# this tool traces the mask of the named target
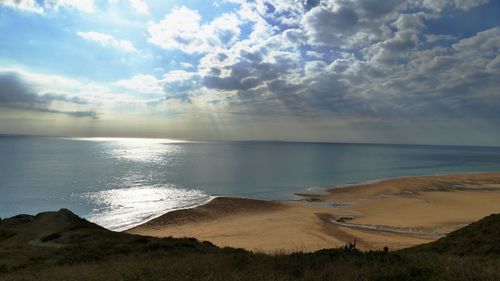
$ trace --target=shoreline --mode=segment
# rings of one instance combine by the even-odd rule
[[[441,173],[420,175],[398,176],[392,177],[388,177],[370,180],[354,182],[347,183],[330,186],[314,186],[318,188],[317,192],[318,191],[322,191],[327,194],[329,190],[334,189],[348,188],[360,185],[374,184],[385,181],[392,180],[404,179],[409,178],[418,178],[423,177],[425,178],[430,177],[451,176],[472,175],[493,174],[500,173],[500,171],[492,170],[488,170],[486,171],[477,171],[461,172]],[[302,194],[309,194],[306,192],[296,192],[295,195],[302,196]],[[312,191],[311,194],[318,195]]]
[[[128,230],[144,224],[150,221],[158,218],[168,213],[184,210],[193,209],[205,205],[209,203],[216,198],[219,196],[215,196],[209,195],[207,199],[202,201],[199,203],[195,203],[177,208],[172,209],[170,210],[166,213],[160,213],[152,215],[146,220],[142,222],[129,224],[130,225],[122,227],[115,229],[110,229],[106,227],[105,228],[112,231],[119,232],[125,232]]]
[[[206,204],[193,208],[170,212],[130,229],[124,232],[148,236],[165,237],[191,237],[212,242],[218,246],[230,246],[271,253],[300,251],[311,252],[319,249],[340,247],[356,239],[361,250],[377,250],[386,246],[393,250],[412,246],[433,241],[447,233],[492,213],[500,212],[500,172],[467,172],[467,173],[426,176],[407,176],[327,188],[320,193],[295,193],[303,199],[286,201],[268,201],[242,198],[216,197]]]

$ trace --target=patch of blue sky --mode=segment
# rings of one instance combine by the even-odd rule
[[[76,32],[96,31],[109,34],[112,28],[105,29],[102,24],[85,14],[70,10],[61,10],[55,15],[45,15],[26,13],[21,13],[1,7],[0,26],[0,34],[4,37],[0,41],[0,47],[2,51],[2,57],[13,65],[29,65],[31,70],[63,75],[78,77],[83,80],[102,81],[108,81],[127,76],[139,70],[149,70],[152,66],[140,56],[128,56],[111,48],[104,48],[95,42],[89,42],[78,36]],[[123,33],[115,35],[118,38],[125,37]]]
[[[431,34],[444,34],[454,36],[458,38],[463,38],[472,36],[478,32],[495,27],[500,26],[500,1],[490,1],[483,5],[464,11],[448,7],[442,12],[442,16],[434,19],[427,20],[425,23],[427,27],[427,31]]]
[[[192,0],[180,1],[149,1],[148,4],[150,11],[151,17],[156,21],[163,19],[165,15],[169,13],[173,8],[184,6],[199,13],[201,17],[201,24],[205,24],[210,22],[224,13],[234,12],[238,10],[239,5],[238,4],[221,1],[215,1],[217,2],[202,0]]]

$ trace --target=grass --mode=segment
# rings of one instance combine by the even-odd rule
[[[478,256],[482,257],[493,256],[500,256],[500,215],[490,215],[477,222],[475,222],[463,228],[449,234],[444,238],[432,243],[415,247],[407,250],[411,252],[432,252],[442,254],[448,254],[460,256]]]
[[[12,230],[0,230],[0,242],[1,242],[10,238],[16,235],[17,232]]]
[[[38,280],[42,281],[63,280],[96,280],[137,280],[173,280],[177,281],[194,280],[350,280],[500,280],[500,252],[498,252],[500,227],[500,215],[494,215],[468,226],[433,243],[395,252],[380,251],[362,252],[352,247],[324,250],[313,253],[303,253],[266,255],[262,253],[253,253],[241,249],[219,248],[208,242],[200,242],[194,239],[154,238],[111,232],[87,223],[78,223],[68,228],[53,233],[42,233],[35,244],[32,240],[7,243],[16,239],[16,234],[6,239],[0,245],[0,280]],[[0,234],[10,228],[0,224]]]
[[[57,239],[61,237],[61,234],[57,233],[54,233],[47,235],[40,238],[40,241],[43,242],[47,242]]]

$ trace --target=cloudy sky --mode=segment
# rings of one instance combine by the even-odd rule
[[[500,0],[215,0],[162,1],[153,0],[0,0],[0,133],[10,133],[79,136],[162,137],[189,139],[258,139],[357,142],[458,144],[500,145]]]

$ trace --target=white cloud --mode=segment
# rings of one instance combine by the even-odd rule
[[[197,73],[193,72],[189,72],[181,70],[175,70],[166,73],[163,78],[164,88],[167,100],[174,99],[186,102],[191,102],[191,97],[195,96],[199,91],[201,86],[200,81],[200,77]]]
[[[305,11],[305,7],[306,1],[273,0],[237,1],[226,1],[240,4],[241,6],[239,12],[240,16],[243,20],[256,22],[260,20],[264,14],[268,18],[272,18],[273,21],[280,22],[281,24],[290,26],[297,25]],[[268,7],[273,6],[273,10],[271,13]]]
[[[163,80],[164,82],[169,83],[177,81],[186,80],[191,79],[197,75],[196,73],[184,71],[182,70],[174,70],[166,73]]]
[[[7,6],[7,7],[17,9],[23,11],[37,13],[43,13],[43,8],[39,5],[38,5],[36,0],[2,0],[1,2],[0,0],[0,4]]]
[[[190,68],[194,67],[191,63],[181,62],[180,65],[184,68]]]
[[[465,10],[467,10],[481,5],[485,4],[490,0],[454,0],[455,6],[460,9]]]
[[[295,114],[358,116],[383,118],[398,115],[411,119],[418,115],[440,116],[447,115],[438,109],[439,105],[450,112],[461,110],[465,114],[471,114],[479,104],[484,104],[484,96],[493,94],[495,83],[492,75],[499,72],[500,58],[494,51],[498,43],[498,31],[490,30],[456,42],[450,48],[450,41],[458,40],[451,35],[426,34],[429,30],[425,27],[426,18],[436,15],[434,11],[422,9],[421,1],[388,0],[383,2],[367,0],[326,0],[308,10],[295,9],[302,19],[289,28],[273,24],[282,10],[286,10],[286,1],[257,0],[252,2],[241,2],[237,19],[251,25],[253,31],[245,38],[234,42],[227,48],[211,47],[203,36],[186,37],[197,34],[212,24],[200,25],[201,19],[197,12],[182,7],[167,16],[164,21],[150,26],[151,40],[162,38],[155,43],[165,48],[178,48],[189,53],[205,53],[199,62],[197,73],[171,71],[164,79],[168,94],[183,93],[194,99],[191,93],[203,91],[214,92],[221,102],[231,105],[231,110],[260,114],[264,112],[272,114],[291,112]],[[469,5],[464,2],[449,7],[463,9]],[[152,30],[153,26],[161,30],[155,39]],[[457,97],[448,104],[446,102],[451,95]],[[305,47],[305,52],[297,50],[297,46]],[[484,93],[478,95],[474,89],[480,89]],[[266,5],[273,2],[274,10]],[[477,85],[475,79],[484,83]],[[347,47],[344,51],[337,48]]]
[[[384,41],[373,45],[365,49],[370,53],[374,54],[373,59],[379,62],[394,64],[403,63],[402,59],[406,59],[410,53],[418,47],[419,41],[417,34],[415,30],[404,30],[395,32],[393,37],[388,39]]]
[[[239,27],[240,23],[237,17],[233,14],[224,14],[214,19],[210,24],[201,26],[201,34],[206,34],[205,40],[208,46],[215,48],[220,47],[226,47],[230,46],[235,43],[238,38],[240,31]]]
[[[453,48],[460,51],[471,51],[475,53],[491,51],[489,52],[497,52],[500,48],[500,27],[495,27],[497,28],[492,28],[478,33],[474,36],[467,38],[461,40],[453,45]]]
[[[199,38],[200,26],[199,24],[201,17],[198,12],[189,9],[183,6],[183,7],[175,9],[162,20],[158,23],[151,24],[148,29],[150,35],[149,42],[162,48],[169,49],[180,49],[188,53],[201,52],[200,47],[204,44],[203,40]]]
[[[487,68],[488,72],[492,73],[496,73],[496,75],[500,75],[500,55],[499,53],[492,61],[487,64]]]
[[[320,59],[320,60],[324,58],[324,55],[321,53],[314,51],[307,51],[306,54],[308,56],[315,59]]]
[[[119,40],[114,38],[113,36],[107,34],[91,31],[93,32],[77,32],[77,35],[87,40],[97,42],[101,44],[102,46],[106,47],[110,47],[117,48],[123,50],[127,52],[133,52],[137,51],[136,49],[130,41],[124,40]]]
[[[301,21],[301,23],[309,38],[309,43],[316,45],[323,45],[345,47],[349,48],[363,46],[379,40],[387,30],[386,23],[398,17],[398,12],[405,7],[408,3],[402,0],[370,1],[362,0],[339,1],[333,0],[328,0],[313,8],[305,14]]]
[[[128,109],[130,105],[143,106],[148,101],[148,96],[137,96],[136,93],[125,92],[120,88],[126,85],[109,84],[89,83],[82,82],[66,76],[44,74],[19,68],[14,68],[0,67],[0,73],[15,73],[21,77],[24,83],[40,96],[57,97],[65,97],[64,100],[73,101],[84,100],[87,104],[72,104],[74,110],[87,111],[95,110],[101,112],[108,110],[120,110],[120,106],[124,106]],[[143,90],[148,87],[157,94],[163,93],[161,86],[156,85],[154,79],[142,78],[139,76],[128,83],[131,87],[136,86],[143,82],[142,87]],[[149,98],[157,98],[156,95]]]
[[[152,94],[163,95],[168,99],[177,99],[179,98],[187,101],[194,91],[200,88],[199,79],[200,78],[198,74],[194,72],[189,72],[182,70],[175,70],[167,72],[160,80],[151,75],[138,74],[129,79],[117,81],[113,85],[129,90],[131,94]]]
[[[60,8],[69,8],[85,12],[90,13],[94,12],[96,10],[96,6],[95,5],[94,0],[46,0],[45,3],[45,7],[47,7],[51,9],[57,10]]]
[[[441,11],[446,7],[452,7],[463,10],[468,10],[477,6],[482,5],[488,2],[490,0],[423,0],[422,5],[423,7],[431,9],[437,11]]]
[[[425,26],[423,22],[422,17],[420,14],[400,14],[400,15],[394,23],[394,26],[398,28],[398,30],[405,30],[412,29],[417,30],[421,29]]]
[[[307,37],[301,29],[288,29],[283,32],[283,37],[290,43],[295,46],[299,46],[304,45],[307,41]]]
[[[148,40],[151,43],[165,49],[178,49],[188,53],[202,53],[207,52],[215,48],[223,48],[231,46],[236,40],[240,33],[238,18],[233,14],[223,14],[208,24],[204,25],[200,25],[201,17],[197,11],[193,11],[183,6],[175,9],[162,20],[158,23],[151,23],[148,29],[150,36]]]
[[[143,75],[139,74],[134,76],[130,79],[126,80],[121,80],[114,83],[115,85],[126,88],[135,92],[146,94],[164,94],[163,88],[163,84],[162,80],[157,79],[153,76],[149,75]]]
[[[75,117],[97,117],[96,108],[96,104],[99,103],[99,95],[103,88],[92,83],[84,83],[64,76],[43,74],[32,72],[17,68],[0,68],[0,73],[4,78],[3,82],[8,84],[0,87],[7,91],[13,90],[11,93],[7,93],[7,97],[6,101],[12,108],[16,109],[48,113],[66,114]],[[11,84],[8,80],[4,79],[10,77]],[[21,96],[16,97],[16,93]]]
[[[43,92],[58,92],[63,90],[68,91],[74,91],[82,87],[82,83],[76,80],[61,76],[57,75],[50,75],[27,71],[23,69],[17,68],[8,68],[0,67],[0,72],[10,72],[17,73],[21,76],[33,87],[38,91]]]
[[[139,13],[144,14],[148,14],[149,12],[149,8],[146,2],[142,0],[129,0],[132,7]]]
[[[0,0],[0,5],[4,5],[8,7],[18,9],[24,11],[37,13],[41,14],[47,11],[53,10],[57,11],[61,8],[68,8],[73,9],[84,12],[90,13],[95,12],[96,8],[94,0],[48,0],[41,2],[34,0]]]
[[[487,2],[486,0],[438,0],[434,1],[416,0],[338,0],[308,1],[268,0],[225,0],[240,4],[239,9],[233,13],[220,15],[211,21],[205,21],[197,11],[182,7],[175,8],[162,19],[148,24],[149,42],[163,49],[176,49],[195,56],[182,55],[170,58],[170,63],[155,69],[155,75],[137,75],[111,84],[106,90],[94,85],[100,94],[112,89],[113,102],[120,103],[125,95],[132,99],[172,105],[181,112],[180,105],[195,111],[188,103],[203,111],[209,108],[216,112],[229,115],[234,112],[257,116],[278,115],[284,113],[298,117],[311,116],[350,118],[404,118],[426,122],[430,119],[447,115],[453,118],[485,114],[498,119],[500,58],[500,32],[498,28],[483,31],[467,38],[458,39],[459,34],[434,34],[432,28],[424,26],[429,18],[438,18],[442,9],[452,9],[459,15],[463,11]],[[135,47],[128,41],[116,39],[110,35],[96,32],[78,32],[79,36],[106,46],[136,52]],[[35,9],[36,1],[4,0],[17,5],[23,3],[25,10]],[[86,85],[85,91],[95,93],[92,86]],[[133,6],[133,0],[127,0],[120,3]],[[240,34],[242,25],[250,33]],[[170,70],[173,65],[185,70]],[[165,107],[159,106],[154,109],[160,111]]]

